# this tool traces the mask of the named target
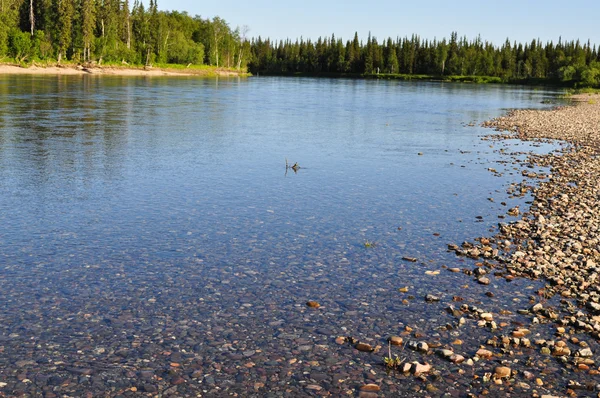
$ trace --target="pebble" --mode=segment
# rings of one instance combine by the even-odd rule
[[[484,359],[488,359],[492,358],[493,354],[491,351],[484,349],[479,349],[476,353],[476,355],[480,358]]]
[[[485,285],[489,285],[490,283],[490,279],[487,277],[481,277],[476,281],[480,284]]]
[[[416,377],[420,376],[422,374],[430,372],[431,368],[431,365],[427,364],[421,364],[417,362],[413,362],[411,368],[410,367],[410,372]]]
[[[398,336],[392,336],[388,338],[388,341],[392,344],[390,345],[401,346],[403,343],[403,338]]]
[[[494,375],[498,378],[508,378],[511,376],[512,370],[508,367],[502,366],[498,366],[500,367],[496,367],[494,371]]]
[[[373,384],[367,384],[360,387],[360,391],[371,392],[379,392],[381,389],[379,385]]]
[[[493,315],[490,313],[481,313],[480,316],[480,318],[488,322],[494,321],[493,320]]]
[[[440,297],[432,294],[427,294],[425,298],[426,301],[429,302],[438,302],[440,301]]]
[[[374,348],[370,345],[365,343],[361,343],[359,342],[353,347],[359,351],[366,352],[373,352],[374,350]]]
[[[309,307],[312,308],[319,308],[320,306],[320,304],[318,302],[314,301],[309,301],[305,304]]]
[[[419,342],[416,347],[417,350],[421,352],[425,353],[429,351],[429,345],[425,342]]]

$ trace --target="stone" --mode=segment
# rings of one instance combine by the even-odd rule
[[[496,367],[494,373],[495,377],[500,378],[508,378],[511,376],[512,370],[508,367],[502,366],[498,366],[500,367]]]
[[[426,301],[429,302],[436,302],[440,301],[440,297],[432,294],[427,294],[425,298]]]
[[[427,364],[421,364],[417,362],[413,362],[412,365],[411,369],[411,373],[416,377],[420,376],[421,374],[428,373],[431,369],[431,365]]]
[[[320,306],[320,304],[318,302],[314,301],[309,301],[305,304],[309,307],[312,308],[319,308]]]
[[[481,313],[480,316],[480,318],[488,322],[491,322],[493,319],[493,315],[490,313]]]
[[[442,349],[437,351],[438,356],[442,357],[443,358],[450,358],[455,353],[451,350],[447,349]]]
[[[429,351],[429,345],[425,342],[419,342],[416,347],[418,351],[423,352],[425,353]]]
[[[179,376],[176,376],[171,379],[171,384],[174,385],[179,385],[185,383],[186,381],[183,377]]]
[[[371,392],[379,392],[381,389],[378,385],[374,384],[367,384],[360,387],[360,391]]]
[[[480,284],[485,285],[489,285],[491,281],[490,280],[488,277],[481,277],[476,281]]]
[[[353,347],[359,351],[364,352],[373,352],[374,350],[374,348],[370,345],[365,343],[361,343],[359,342]]]
[[[391,345],[399,346],[403,344],[403,338],[398,336],[392,336],[388,338],[388,342],[389,341]]]
[[[579,350],[576,355],[583,358],[589,358],[593,356],[593,353],[590,348],[586,348]]]
[[[465,360],[464,356],[457,354],[453,354],[455,355],[450,356],[450,358],[449,358],[451,362],[456,364],[460,364],[465,361]]]
[[[491,351],[484,349],[479,349],[476,353],[476,355],[480,358],[484,359],[488,359],[492,358],[493,354]]]

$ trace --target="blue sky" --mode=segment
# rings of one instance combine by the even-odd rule
[[[508,36],[512,41],[527,42],[539,37],[543,42],[551,40],[556,42],[561,35],[564,40],[579,39],[583,42],[589,40],[600,45],[600,0],[582,0],[561,1],[555,0],[510,0],[494,1],[486,0],[450,1],[432,0],[416,2],[407,2],[399,0],[360,1],[356,0],[347,0],[343,2],[308,0],[293,3],[268,0],[239,0],[204,2],[188,0],[158,0],[159,9],[186,11],[191,15],[200,15],[204,18],[220,17],[226,20],[232,28],[248,24],[250,37],[260,36],[274,39],[297,38],[301,36],[312,39],[333,34],[346,40],[351,39],[357,30],[361,39],[365,39],[370,31],[380,41],[388,37],[403,37],[415,33],[426,39],[449,37],[452,30],[471,39],[481,34],[482,39],[501,45]]]

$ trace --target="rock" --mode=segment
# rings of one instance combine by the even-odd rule
[[[500,367],[496,367],[494,373],[495,377],[500,378],[509,378],[511,375],[512,371],[510,368],[503,366],[498,366]]]
[[[375,384],[367,384],[360,387],[360,391],[371,392],[378,392],[381,390],[379,386]]]
[[[578,351],[577,351],[576,355],[583,358],[590,358],[594,355],[593,354],[590,348],[585,348]]]
[[[193,372],[190,377],[194,379],[197,379],[203,377],[204,372],[201,370],[197,370]]]
[[[411,368],[411,373],[416,377],[420,376],[421,374],[428,373],[431,369],[431,365],[427,364],[421,364],[417,362],[413,362]]]
[[[438,356],[442,357],[443,358],[450,358],[455,353],[451,350],[447,349],[441,349],[436,352]]]
[[[404,257],[401,258],[404,260],[410,262],[416,262],[418,261],[417,258],[404,256]]]
[[[322,390],[322,387],[318,385],[312,384],[306,385],[306,389],[314,391],[318,391]]]
[[[403,344],[403,338],[398,336],[392,336],[388,338],[388,342],[389,341],[391,345],[400,346]]]
[[[418,351],[425,353],[429,351],[429,345],[425,342],[419,342],[416,347]]]
[[[370,345],[365,343],[361,343],[359,342],[353,347],[356,349],[363,352],[373,352],[374,350],[374,348]]]
[[[36,362],[32,360],[18,360],[20,361],[16,361],[15,365],[20,368],[25,367],[32,365],[36,365]]]
[[[455,355],[450,356],[450,358],[449,358],[452,363],[459,364],[465,361],[465,360],[464,356],[457,354],[453,354]]]
[[[432,294],[427,294],[425,298],[426,301],[429,302],[436,302],[440,301],[440,297]]]
[[[492,358],[493,354],[491,351],[483,349],[479,349],[476,353],[476,354],[479,358],[488,359]]]
[[[176,376],[172,378],[170,382],[171,382],[172,385],[179,385],[185,383],[186,381],[183,377],[179,376]]]
[[[528,380],[533,380],[535,377],[536,376],[532,373],[528,371],[523,371],[523,373],[524,377]]]
[[[490,279],[487,277],[481,277],[476,281],[480,284],[485,285],[489,285],[490,283]]]
[[[309,301],[305,304],[309,307],[312,308],[319,308],[320,306],[320,304],[318,302],[314,301]]]
[[[552,351],[552,355],[555,356],[567,356],[571,355],[571,351],[568,347],[564,346],[555,346],[554,350]]]
[[[588,309],[589,309],[595,313],[600,313],[600,304],[598,303],[592,302],[588,302],[587,305]]]
[[[490,313],[481,313],[480,316],[480,318],[488,322],[494,321],[493,320],[493,315]]]

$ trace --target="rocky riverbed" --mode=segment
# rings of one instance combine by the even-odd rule
[[[597,97],[586,98],[577,105],[542,111],[518,110],[484,125],[499,130],[485,139],[505,159],[493,168],[482,159],[476,167],[486,167],[493,177],[512,173],[513,183],[496,197],[500,225],[472,242],[448,242],[434,230],[426,239],[437,244],[418,247],[386,247],[378,242],[322,253],[300,239],[260,246],[254,240],[238,244],[233,251],[215,241],[216,250],[199,258],[168,253],[160,264],[146,260],[145,253],[126,252],[84,263],[77,260],[43,261],[29,268],[16,261],[2,265],[0,280],[0,397],[252,397],[313,396],[528,397],[599,396],[600,313],[598,211],[600,112]],[[519,150],[520,140],[533,140],[535,146],[551,141],[561,151],[534,155]],[[410,233],[409,225],[390,230],[388,234]],[[227,263],[214,253],[227,252]],[[474,222],[490,222],[480,215]]]

